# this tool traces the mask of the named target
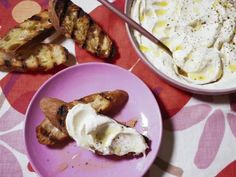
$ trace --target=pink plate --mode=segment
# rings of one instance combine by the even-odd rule
[[[50,177],[54,176],[61,177],[87,177],[98,176],[107,177],[132,177],[144,175],[153,162],[157,154],[160,145],[162,133],[162,121],[159,107],[152,93],[144,83],[130,72],[114,65],[97,63],[91,63],[89,64],[82,64],[71,67],[60,72],[48,80],[38,91],[33,98],[29,106],[26,114],[25,131],[25,143],[29,158],[34,169],[43,177]],[[151,142],[151,150],[146,157],[129,159],[125,158],[118,159],[99,156],[80,148],[73,142],[59,149],[55,149],[47,147],[38,143],[36,136],[35,130],[44,117],[39,107],[39,102],[42,97],[52,97],[61,99],[65,101],[69,101],[80,98],[86,95],[97,92],[114,90],[117,89],[122,89],[129,93],[129,101],[122,111],[114,118],[122,122],[127,121],[133,118],[137,118],[138,122],[135,128],[142,133],[146,133]]]

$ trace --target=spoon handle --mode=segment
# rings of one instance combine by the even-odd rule
[[[98,1],[106,7],[117,15],[129,25],[134,29],[136,30],[146,37],[154,43],[156,44],[164,50],[169,54],[172,55],[172,53],[168,47],[155,37],[149,32],[144,28],[132,19],[125,14],[120,11],[116,8],[109,2],[106,0],[96,0]]]

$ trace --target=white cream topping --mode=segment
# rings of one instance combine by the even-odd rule
[[[97,151],[104,155],[111,155],[113,154],[118,156],[122,156],[132,152],[136,155],[143,153],[143,155],[148,147],[143,136],[136,131],[135,129],[126,127],[118,123],[112,119],[108,117],[102,115],[98,115],[95,111],[90,104],[79,104],[70,109],[66,118],[66,127],[69,134],[76,142],[78,146],[89,150],[93,152]]]
[[[135,0],[131,12],[131,17],[134,19],[169,47],[173,53],[173,58],[167,54],[150,41],[143,36],[136,32],[135,31],[135,36],[140,46],[140,49],[151,63],[172,78],[184,83],[201,85],[202,84],[208,84],[214,82],[228,79],[230,77],[235,77],[236,69],[235,61],[236,49],[235,37],[236,29],[236,0]]]

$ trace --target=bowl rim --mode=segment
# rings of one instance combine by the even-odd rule
[[[139,48],[137,47],[138,43],[133,34],[131,27],[125,23],[127,34],[128,32],[128,36],[131,43],[136,52],[142,60],[143,61],[159,76],[169,84],[184,91],[185,91],[196,94],[205,95],[224,95],[236,92],[236,86],[231,88],[223,89],[216,89],[208,88],[210,89],[204,88],[197,88],[180,82],[173,79],[169,76],[164,73],[157,68],[147,59],[146,59],[145,55],[141,52]],[[126,0],[125,3],[124,11],[129,17],[130,15],[130,11],[134,0]]]

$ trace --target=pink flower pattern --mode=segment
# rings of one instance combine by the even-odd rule
[[[198,147],[194,160],[194,164],[200,169],[206,169],[211,165],[215,158],[222,142],[224,136],[225,130],[225,118],[224,111],[220,109],[215,109],[209,104],[195,104],[197,105],[186,106],[175,115],[171,118],[164,121],[164,125],[165,129],[173,131],[182,131],[191,127],[199,123],[207,118],[205,125],[199,140]],[[231,129],[233,135],[236,137],[236,94],[229,96],[230,100],[230,111],[227,115],[227,121]]]
[[[193,106],[185,107],[179,112],[170,119],[168,119],[165,121],[164,122],[164,127],[169,130],[180,131],[189,128],[194,125],[198,123],[206,118],[212,109],[210,105],[206,104],[199,104]]]
[[[5,131],[9,131],[17,125],[24,121],[24,115],[15,110],[14,108],[10,107],[0,118],[0,132],[3,133],[0,137],[0,141],[2,141],[8,145],[15,150],[23,154],[26,154],[25,150],[23,137],[23,131],[21,128],[20,130],[12,131],[9,133],[4,133]],[[5,147],[1,145],[0,146],[1,161],[0,172],[0,176],[8,177],[9,176],[10,177],[13,173],[18,175],[15,177],[21,177],[23,176],[22,171],[20,165],[18,161],[11,151],[9,150]],[[0,96],[0,107],[1,109],[3,104],[6,99],[5,97],[2,93]],[[11,171],[11,173],[8,172]]]
[[[194,162],[198,168],[203,169],[207,168],[211,164],[215,157],[222,141],[225,130],[225,121],[223,112],[220,110],[215,110],[209,117],[206,123],[203,131],[199,141],[198,150],[196,153],[195,157]]]
[[[227,118],[229,124],[232,132],[235,138],[236,138],[236,115],[231,113],[228,113]]]
[[[22,154],[26,154],[25,148],[24,145],[23,134],[23,130],[16,130],[18,131],[14,131],[10,133],[5,134],[1,136],[0,135],[0,140],[2,140],[3,141],[16,150],[22,153]]]
[[[3,164],[4,165],[0,165],[0,176],[5,177],[13,177],[11,176],[13,173],[16,174],[18,175],[14,177],[21,177],[23,176],[21,168],[17,160],[13,154],[7,149],[4,147],[0,145],[0,153],[2,154],[1,157],[1,164]],[[8,172],[11,171],[11,173]]]
[[[11,107],[1,116],[0,123],[0,131],[6,131],[12,128],[21,122],[24,121],[24,115],[15,110],[13,107]],[[12,121],[9,121],[10,120]]]

